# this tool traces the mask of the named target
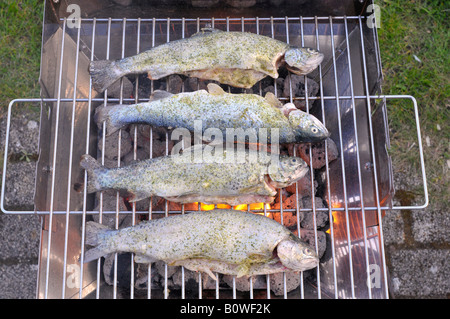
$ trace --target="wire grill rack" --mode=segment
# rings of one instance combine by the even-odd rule
[[[283,209],[283,194],[279,194],[280,210],[263,208],[262,213],[280,213],[282,224],[284,214],[288,212],[313,214],[314,225],[316,212],[323,211],[329,215],[330,222],[328,251],[331,257],[315,269],[316,280],[312,283],[304,280],[300,272],[301,285],[294,294],[287,294],[285,276],[283,298],[388,298],[388,277],[383,243],[382,214],[393,209],[420,209],[427,206],[428,198],[417,105],[415,98],[407,95],[382,95],[373,93],[374,82],[381,80],[381,69],[376,31],[367,27],[363,16],[344,16],[339,17],[307,17],[160,19],[82,19],[79,28],[70,28],[66,19],[62,19],[60,26],[53,36],[56,61],[41,61],[54,67],[55,85],[53,89],[47,87],[42,98],[15,99],[9,104],[4,159],[1,204],[2,211],[11,214],[39,214],[43,218],[37,294],[39,298],[82,298],[93,295],[102,298],[101,261],[83,264],[85,229],[86,219],[92,214],[99,214],[100,222],[105,214],[115,214],[117,229],[120,214],[131,214],[134,225],[137,214],[148,214],[150,219],[156,214],[167,216],[186,212],[183,205],[181,211],[171,211],[166,200],[164,211],[137,211],[135,204],[130,211],[120,211],[118,193],[116,210],[103,210],[103,196],[100,196],[99,210],[95,212],[85,188],[81,195],[73,192],[73,185],[79,175],[87,181],[87,175],[78,168],[78,159],[81,154],[95,152],[95,140],[106,136],[98,136],[91,119],[93,108],[112,103],[130,103],[148,101],[148,97],[139,96],[139,84],[138,77],[134,97],[123,97],[123,81],[119,97],[95,96],[85,63],[95,59],[115,59],[133,55],[163,43],[190,36],[205,26],[228,31],[246,31],[265,35],[296,45],[313,47],[325,53],[326,59],[313,75],[320,87],[318,96],[308,97],[307,81],[305,81],[305,97],[279,97],[284,103],[304,99],[308,113],[313,110],[330,130],[339,150],[339,158],[333,163],[326,163],[324,174],[329,207],[307,207]],[[32,211],[13,211],[4,206],[12,109],[23,103],[40,103],[42,111],[40,154],[36,182],[36,209]],[[424,204],[412,206],[394,206],[391,201],[392,187],[389,181],[391,174],[388,156],[383,157],[389,144],[389,137],[386,132],[383,148],[379,146],[380,131],[388,131],[385,106],[390,100],[410,100],[416,121],[416,130],[424,192]],[[199,273],[198,297],[203,298],[234,298],[242,296],[236,289],[234,279],[230,294],[217,283],[215,291],[204,291]],[[249,298],[274,298],[270,291],[270,281],[267,275],[266,290],[253,290],[251,278]],[[148,285],[147,298],[169,297],[167,286],[167,265],[165,265],[165,289],[159,294]],[[129,298],[135,298],[135,265],[131,262]],[[117,270],[116,265],[111,297],[118,297]],[[119,131],[117,167],[121,166],[121,140]],[[183,279],[180,298],[187,297]],[[311,166],[311,185],[314,185],[315,174]],[[100,159],[105,162],[103,141]],[[135,129],[134,158],[137,152]],[[274,79],[275,93],[277,83]]]

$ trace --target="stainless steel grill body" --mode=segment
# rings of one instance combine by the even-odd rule
[[[36,177],[35,212],[12,212],[3,206],[5,180],[2,185],[2,210],[8,213],[37,213],[43,216],[37,297],[44,298],[118,297],[117,276],[112,287],[102,284],[100,261],[82,264],[86,218],[91,214],[114,214],[118,228],[119,215],[130,213],[135,224],[137,214],[148,214],[150,219],[157,214],[169,215],[188,211],[170,211],[167,202],[164,210],[139,212],[134,205],[131,211],[120,211],[118,195],[116,210],[104,211],[101,196],[99,211],[94,211],[94,196],[75,192],[72,185],[77,181],[86,181],[87,175],[79,168],[79,158],[84,153],[97,154],[104,162],[103,149],[97,149],[98,132],[91,120],[95,107],[112,103],[129,103],[148,100],[147,96],[140,96],[137,88],[133,97],[123,96],[123,91],[115,98],[99,95],[94,91],[87,71],[89,61],[95,59],[115,59],[136,54],[163,43],[190,36],[203,27],[209,26],[226,31],[242,31],[258,33],[296,45],[317,48],[326,55],[321,66],[309,76],[320,84],[319,96],[310,98],[298,97],[281,98],[285,103],[296,99],[305,100],[307,109],[323,121],[331,133],[339,151],[339,159],[326,164],[323,174],[328,208],[317,208],[312,200],[312,207],[278,210],[264,208],[263,213],[275,212],[283,215],[291,212],[313,214],[320,210],[328,213],[331,220],[328,241],[327,255],[315,271],[316,280],[303,280],[302,273],[300,289],[283,296],[293,298],[388,298],[388,278],[383,244],[382,215],[390,209],[420,209],[428,203],[422,151],[420,155],[425,197],[423,205],[410,207],[392,206],[393,183],[388,147],[387,106],[392,99],[410,99],[416,116],[418,145],[422,149],[416,101],[412,96],[380,96],[381,69],[376,30],[368,27],[364,16],[345,16],[208,18],[83,18],[79,28],[70,28],[65,18],[46,27],[41,68],[42,98],[14,100],[10,103],[9,113],[18,102],[41,103],[40,155]],[[225,298],[238,297],[271,298],[269,276],[267,276],[267,289],[251,290],[246,294],[216,286],[215,291],[203,290],[200,281],[197,295],[203,298]],[[157,291],[148,288],[147,297],[160,298],[169,296],[167,290]],[[135,297],[134,280],[134,266],[131,262],[129,298]],[[6,145],[3,179],[7,168],[7,149]],[[311,167],[312,186],[317,176]],[[180,297],[189,297],[182,286]],[[120,155],[121,147],[119,137],[118,150]],[[117,166],[122,165],[118,156]]]

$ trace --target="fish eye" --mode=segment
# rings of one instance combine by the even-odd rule
[[[311,129],[312,133],[317,134],[319,130],[317,129],[319,128],[313,127]]]

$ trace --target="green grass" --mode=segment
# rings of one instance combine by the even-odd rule
[[[41,39],[43,12],[44,4],[42,0],[24,0],[20,1],[6,0],[0,1],[0,111],[0,115],[4,115],[9,101],[16,98],[27,97],[39,97],[39,85],[38,81],[39,77]]]
[[[405,94],[414,96],[418,103],[426,169],[431,203],[446,205],[450,204],[448,168],[450,135],[449,127],[450,101],[450,88],[449,84],[450,66],[449,37],[449,22],[450,6],[448,1],[424,1],[387,0],[375,2],[381,7],[381,26],[378,30],[384,78],[383,89],[384,94]],[[411,174],[418,174],[419,166],[417,141],[414,130],[415,124],[412,103],[408,101],[396,101],[388,104],[389,125],[391,130],[392,152],[394,160],[394,169],[401,172]]]

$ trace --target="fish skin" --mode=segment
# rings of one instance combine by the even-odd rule
[[[272,203],[276,194],[275,187],[290,185],[304,176],[309,170],[306,163],[300,157],[280,157],[278,161],[267,158],[258,158],[258,152],[254,151],[239,150],[229,151],[225,150],[216,157],[209,160],[205,156],[214,148],[200,145],[187,149],[180,154],[161,157],[140,161],[123,167],[109,169],[102,166],[93,158],[89,155],[83,155],[80,164],[88,173],[87,193],[110,189],[121,191],[133,202],[155,195],[176,202],[184,203],[201,202],[208,204],[215,204],[222,203],[231,205],[246,204],[257,202]],[[203,163],[201,158],[195,157],[199,154],[204,154]],[[230,160],[233,155],[235,160]]]
[[[90,221],[86,225],[86,244],[94,247],[85,252],[84,262],[89,262],[111,253],[122,252],[130,252],[135,253],[135,261],[141,263],[150,263],[161,260],[170,265],[183,266],[191,270],[205,272],[215,279],[214,272],[239,276],[276,273],[288,270],[297,271],[302,271],[316,267],[318,263],[318,257],[312,248],[293,234],[285,227],[273,220],[264,216],[248,212],[225,209],[218,209],[204,212],[196,212],[173,216],[141,222],[137,225],[117,230],[112,230],[103,225]]]
[[[294,105],[290,103],[283,105],[271,92],[264,97],[254,94],[236,94],[226,93],[218,85],[210,83],[208,87],[209,92],[202,90],[185,93],[173,94],[163,91],[156,91],[150,102],[128,105],[115,105],[97,108],[94,119],[101,128],[103,122],[106,121],[106,130],[108,135],[129,124],[136,123],[148,124],[152,126],[157,126],[178,128],[183,127],[194,133],[195,129],[194,120],[202,121],[202,134],[209,128],[217,128],[222,132],[225,141],[227,129],[241,129],[254,135],[255,143],[259,141],[259,129],[266,128],[267,138],[262,143],[272,143],[272,129],[278,129],[274,143],[312,142],[318,142],[328,137],[329,133],[325,126],[314,116],[296,109]]]
[[[92,79],[93,86],[98,92],[102,92],[121,77],[130,74],[148,73],[149,78],[155,80],[173,74],[179,74],[196,77],[207,80],[215,80],[221,83],[243,88],[250,88],[257,82],[267,76],[278,78],[277,68],[284,63],[283,57],[286,52],[288,64],[291,70],[297,74],[307,74],[317,67],[323,60],[323,54],[313,49],[296,47],[272,38],[247,32],[227,32],[211,29],[204,30],[188,38],[173,41],[160,45],[136,55],[118,60],[106,60],[92,61],[89,68]]]

